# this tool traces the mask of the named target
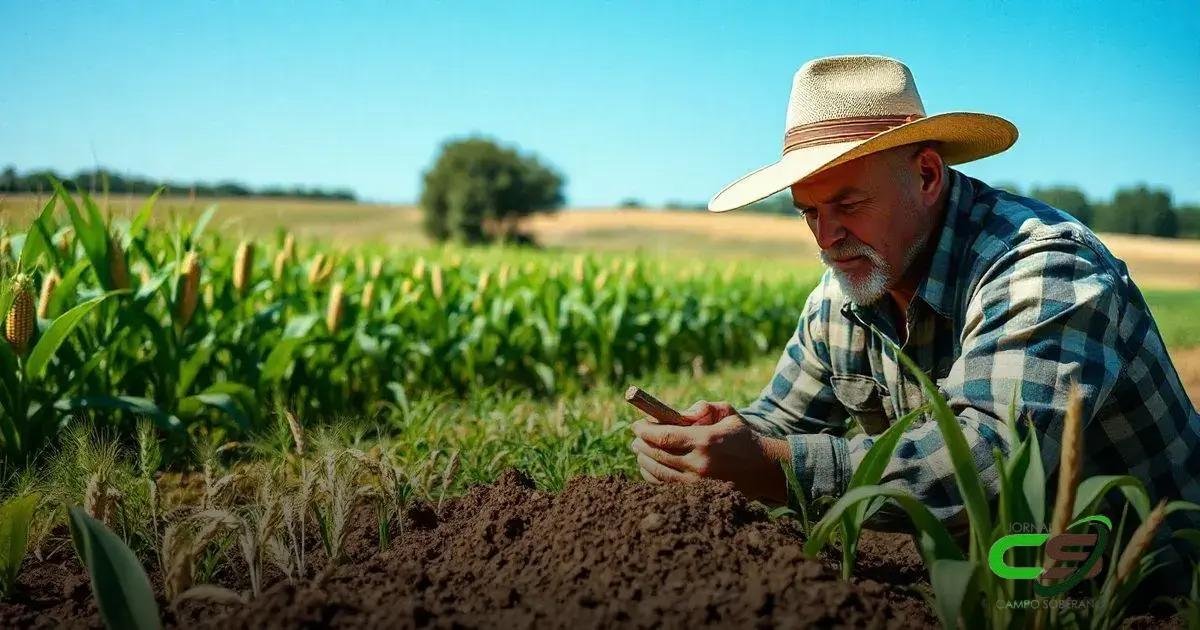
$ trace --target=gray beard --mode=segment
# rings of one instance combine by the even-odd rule
[[[832,275],[846,295],[857,305],[867,305],[875,303],[885,295],[890,287],[894,286],[924,249],[931,235],[927,232],[918,240],[913,242],[905,252],[902,263],[902,268],[898,270],[886,262],[876,250],[856,239],[831,250],[820,250],[818,255],[822,263],[831,269]],[[835,258],[843,259],[855,256],[863,256],[870,262],[870,269],[862,276],[855,278],[837,268],[833,263]]]

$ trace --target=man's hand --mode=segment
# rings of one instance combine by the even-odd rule
[[[756,432],[726,403],[699,403],[683,415],[694,423],[689,426],[666,425],[643,419],[632,426],[635,437],[630,447],[636,453],[643,477],[652,482],[693,482],[701,478],[710,478],[730,481],[749,497],[786,502],[786,480],[780,465],[781,460],[790,462],[790,448],[785,440],[764,437]]]

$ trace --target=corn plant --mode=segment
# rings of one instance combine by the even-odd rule
[[[102,619],[108,628],[156,629],[161,627],[157,604],[149,581],[137,558],[125,543],[101,522],[89,516],[78,506],[69,509],[69,521],[72,539],[81,562],[88,569],[92,589]]]
[[[1020,628],[1029,623],[1054,626],[1083,624],[1092,628],[1112,628],[1121,620],[1129,596],[1142,580],[1159,567],[1150,543],[1165,517],[1173,511],[1200,509],[1197,505],[1175,500],[1150,509],[1149,496],[1140,480],[1132,476],[1099,476],[1077,482],[1082,454],[1079,392],[1073,388],[1060,460],[1060,488],[1051,523],[1046,523],[1045,477],[1036,431],[1030,426],[1009,454],[994,449],[1000,480],[997,514],[993,512],[958,421],[932,381],[892,343],[894,353],[921,385],[947,448],[969,520],[968,538],[965,551],[948,529],[912,494],[900,488],[875,485],[893,451],[899,434],[913,418],[907,415],[877,439],[855,473],[849,488],[813,527],[804,550],[814,556],[838,530],[842,533],[843,575],[847,577],[854,560],[854,546],[861,524],[887,501],[900,508],[912,522],[918,549],[928,570],[937,614],[945,628],[958,627],[960,620],[968,627]],[[1004,580],[988,569],[989,556],[998,552],[1002,558],[1007,550],[995,543],[1021,523],[1059,534],[1107,517],[1090,516],[1107,493],[1119,488],[1143,521],[1122,549],[1123,517],[1118,528],[1107,575],[1094,592],[1096,606],[1088,613],[1066,615],[1003,605],[1007,601],[1058,597],[1073,584],[1057,584],[1054,590],[1034,580]],[[1046,562],[1031,548],[1012,550],[1020,566],[1040,566]],[[1019,438],[1015,395],[1007,426],[1014,438]],[[1104,537],[1092,553],[1103,553]],[[1084,571],[1077,571],[1072,581],[1082,580]]]
[[[55,356],[66,340],[90,313],[113,294],[104,294],[75,306],[48,323],[43,329],[38,325],[32,289],[32,277],[24,273],[18,273],[0,287],[0,312],[6,313],[4,334],[6,343],[0,344],[0,442],[0,449],[7,461],[15,463],[26,462],[53,437],[64,415],[68,400],[64,395],[75,389],[68,384],[48,377]]]
[[[28,535],[39,499],[38,495],[30,494],[9,499],[0,505],[0,599],[5,598],[15,586],[17,577],[27,551]]]
[[[30,277],[20,283],[14,329],[22,331],[31,305],[40,329],[93,299],[112,294],[85,319],[41,376],[42,384],[1,405],[40,410],[37,422],[18,412],[20,427],[43,427],[46,433],[20,442],[4,434],[6,449],[25,458],[53,438],[63,415],[79,413],[131,436],[140,417],[153,419],[168,462],[187,455],[192,442],[242,440],[266,428],[261,411],[280,399],[292,402],[295,413],[324,418],[337,413],[372,413],[382,403],[404,407],[413,396],[442,391],[463,397],[483,384],[521,393],[568,394],[658,370],[707,369],[760,356],[795,330],[794,305],[815,282],[815,275],[798,279],[768,265],[723,266],[716,262],[684,267],[640,257],[553,254],[506,249],[462,250],[450,247],[417,252],[366,248],[351,253],[279,233],[275,240],[231,239],[207,228],[217,215],[211,207],[193,221],[176,217],[154,224],[155,196],[128,218],[106,214],[83,190],[73,195],[54,182],[55,195],[25,232],[7,235],[8,257]],[[22,346],[6,344],[4,361],[13,362]]]

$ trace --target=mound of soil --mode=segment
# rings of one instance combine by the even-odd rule
[[[160,602],[169,626],[222,628],[343,627],[443,627],[788,626],[906,628],[936,625],[936,617],[910,585],[924,575],[908,537],[873,535],[863,540],[862,577],[844,583],[829,562],[804,558],[799,533],[791,521],[769,521],[765,511],[726,484],[711,482],[690,486],[660,486],[614,478],[577,478],[559,495],[537,491],[520,473],[509,472],[493,485],[476,487],[466,496],[447,502],[440,514],[424,504],[410,511],[403,538],[383,554],[373,554],[373,515],[363,510],[351,544],[351,560],[297,586],[280,581],[246,606],[186,601],[174,609]],[[27,565],[18,595],[24,602],[0,605],[0,626],[100,626],[86,577],[71,561]]]
[[[917,594],[906,595],[873,580],[845,584],[824,563],[803,558],[794,529],[767,520],[765,513],[725,484],[709,483],[689,487],[648,485],[615,478],[578,478],[557,496],[536,491],[526,478],[510,471],[495,485],[478,488],[445,508],[439,518],[426,508],[417,512],[402,543],[361,565],[342,568],[318,586],[278,585],[249,606],[229,612],[227,619],[207,620],[211,627],[244,628],[328,625],[343,627],[474,627],[743,626],[747,625],[917,627],[935,620]]]

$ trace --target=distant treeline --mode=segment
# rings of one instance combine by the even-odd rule
[[[287,187],[273,186],[253,188],[237,182],[225,181],[214,183],[195,182],[189,183],[154,180],[145,177],[124,175],[104,169],[84,170],[72,175],[60,174],[52,170],[29,171],[19,174],[14,166],[8,166],[0,175],[0,193],[46,193],[51,189],[50,176],[84,190],[99,192],[106,191],[116,194],[150,194],[160,186],[165,186],[167,194],[192,194],[203,197],[248,197],[271,196],[355,201],[357,196],[353,190],[343,188],[327,189],[298,186]]]
[[[1139,185],[1118,189],[1111,200],[1089,199],[1078,187],[1067,185],[1040,187],[1036,186],[1023,193],[1015,184],[999,183],[995,187],[1034,198],[1069,213],[1097,232],[1140,234],[1167,237],[1200,238],[1200,205],[1176,205],[1167,189]],[[747,207],[744,211],[772,214],[795,215],[790,192],[786,190]],[[667,210],[705,210],[705,204],[671,202],[666,205]],[[630,198],[622,201],[620,205],[629,208],[643,207],[638,200]]]

